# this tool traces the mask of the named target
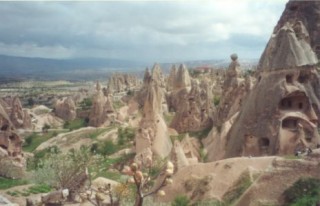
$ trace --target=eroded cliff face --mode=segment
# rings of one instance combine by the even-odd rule
[[[138,88],[141,84],[140,80],[135,76],[133,75],[128,74],[114,73],[109,79],[108,83],[108,87],[107,87],[110,93],[113,92],[120,93],[118,92],[123,92]]]
[[[96,88],[96,93],[93,97],[92,109],[91,109],[89,117],[89,124],[90,126],[94,126],[96,127],[101,126],[107,122],[107,119],[110,122],[114,121],[115,118],[114,113],[115,111],[113,107],[111,94],[104,92],[101,86],[98,81]]]
[[[76,106],[72,98],[71,97],[67,97],[56,101],[54,107],[54,112],[56,116],[66,121],[70,121],[75,119],[77,114],[76,113]]]
[[[297,151],[307,148],[315,148],[319,146],[320,138],[317,130],[320,116],[319,103],[320,98],[319,85],[320,80],[317,55],[313,50],[316,46],[318,39],[315,34],[319,29],[316,22],[319,22],[319,2],[303,1],[289,1],[285,10],[268,43],[260,59],[257,72],[257,81],[248,95],[242,99],[238,112],[220,113],[224,120],[219,127],[215,127],[209,136],[206,140],[209,160],[215,160],[242,155],[249,156],[278,155],[293,154]],[[215,147],[216,143],[220,143],[220,148]],[[315,15],[313,17],[309,16],[311,12]]]
[[[8,97],[1,99],[0,103],[3,108],[8,115],[11,122],[16,129],[31,129],[32,127],[31,119],[30,115],[27,110],[22,108],[22,105],[20,100],[19,97],[15,96],[16,97]]]
[[[209,84],[205,79],[200,82],[196,80],[192,80],[186,67],[187,66],[180,64],[178,71],[174,73],[174,67],[172,70],[168,79],[173,79],[175,76],[175,80],[171,90],[167,95],[167,100],[168,106],[170,111],[175,111],[176,113],[172,121],[170,126],[176,130],[180,133],[190,131],[198,131],[204,129],[208,127],[212,124],[212,92],[211,88]]]
[[[142,111],[143,116],[140,122],[139,128],[135,138],[136,152],[136,160],[139,164],[143,164],[146,166],[150,166],[154,157],[157,156],[161,158],[165,158],[169,155],[171,151],[172,145],[170,138],[168,134],[168,129],[166,124],[163,118],[162,111],[163,89],[160,85],[161,85],[161,81],[159,81],[159,75],[160,71],[157,69],[156,73],[157,75],[153,77],[148,70],[146,70],[144,82],[144,86],[140,92],[143,94],[141,101],[144,101]]]
[[[25,172],[26,162],[23,156],[22,149],[21,149],[23,141],[19,135],[15,132],[15,128],[10,120],[9,116],[0,103],[0,161],[0,176],[11,178],[19,178],[23,177]]]
[[[302,21],[292,23],[288,22],[272,36],[261,58],[258,70],[258,81],[248,96],[243,103],[239,113],[235,119],[223,141],[225,148],[218,151],[208,150],[213,161],[215,155],[224,158],[245,155],[259,156],[264,155],[278,155],[293,154],[297,151],[307,147],[312,148],[316,148],[320,142],[320,138],[317,130],[319,119],[319,101],[320,97],[319,88],[319,78],[316,55],[310,48],[304,39],[299,39],[301,36],[300,30],[292,29],[298,25],[300,28],[304,28]],[[308,58],[300,57],[302,53],[307,54]],[[280,61],[279,57],[283,58],[283,62]],[[308,37],[308,32],[303,34]]]
[[[253,77],[249,76],[243,77],[238,58],[236,54],[231,54],[231,62],[227,71],[226,72],[226,76],[222,87],[223,91],[220,100],[220,102],[215,111],[213,117],[213,127],[209,134],[207,138],[203,140],[203,143],[208,152],[207,160],[211,161],[217,160],[223,158],[225,153],[225,145],[227,141],[226,138],[234,122],[237,118],[240,110],[249,93],[253,87],[255,80]]]
[[[296,1],[290,0],[287,4],[285,9],[274,30],[274,33],[277,33],[287,22],[293,25],[300,21],[305,26],[305,31],[302,30],[302,33],[306,33],[307,30],[308,36],[305,40],[308,42],[319,58],[320,56],[320,41],[319,37],[320,33],[320,28],[319,24],[320,20],[320,1]]]

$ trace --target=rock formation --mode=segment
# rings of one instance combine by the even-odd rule
[[[172,65],[171,69],[170,70],[169,76],[167,78],[167,90],[170,91],[174,89],[176,80],[177,70],[175,65]]]
[[[9,116],[11,122],[15,128],[20,129],[28,129],[32,128],[31,118],[27,110],[23,109],[19,98],[17,96],[15,97],[8,97],[1,100],[0,103],[1,105]]]
[[[160,112],[165,112],[167,109],[167,104],[165,96],[165,81],[159,64],[155,64],[150,72],[148,68],[147,67],[144,74],[143,83],[143,84],[141,88],[137,93],[136,97],[135,98],[141,108],[143,108],[145,103],[145,99],[150,89],[150,85],[156,85],[155,89],[156,89],[159,94],[158,94],[161,99],[159,99],[159,105],[161,108]]]
[[[76,113],[76,106],[74,102],[71,97],[67,97],[56,101],[54,107],[54,112],[56,116],[66,121],[70,121],[75,119],[77,114]]]
[[[154,156],[157,156],[161,158],[164,158],[168,156],[172,148],[172,144],[168,134],[168,129],[162,115],[162,109],[163,89],[158,85],[162,81],[158,81],[159,76],[152,77],[147,69],[146,71],[143,91],[145,95],[143,99],[143,116],[140,122],[139,130],[136,135],[135,141],[136,149],[136,161],[141,164],[150,165]],[[156,71],[157,75],[160,73],[158,69]]]
[[[242,102],[246,96],[253,86],[254,81],[253,77],[248,76],[244,79],[241,75],[240,65],[238,61],[238,56],[235,54],[231,54],[231,62],[226,73],[226,76],[222,87],[223,91],[221,96],[219,97],[220,99],[218,107],[214,117],[214,125],[221,126],[221,124],[225,122],[231,118],[235,114],[239,111],[242,105]]]
[[[277,33],[287,22],[293,25],[298,24],[292,28],[295,30],[300,29],[302,34],[298,34],[298,38],[306,38],[305,34],[307,33],[309,34],[305,40],[310,43],[311,47],[315,52],[319,59],[320,55],[320,41],[319,37],[320,33],[320,29],[319,25],[320,19],[320,1],[296,1],[290,0],[287,4],[285,9],[279,21],[274,30],[274,33]],[[298,25],[304,25],[304,28],[302,28]],[[302,43],[302,47],[303,45],[305,43]],[[310,58],[309,56],[305,58]],[[301,21],[301,23],[297,22]]]
[[[312,148],[316,148],[320,143],[320,138],[318,132],[318,126],[320,114],[320,98],[319,87],[320,77],[318,73],[317,59],[308,42],[309,34],[304,24],[302,19],[294,18],[287,22],[281,27],[276,27],[275,31],[265,49],[260,60],[258,70],[258,81],[250,93],[244,101],[239,113],[224,140],[225,144],[221,149],[208,151],[211,157],[219,156],[224,158],[245,155],[259,156],[264,155],[278,155],[293,154],[297,151],[307,147]],[[315,2],[297,2],[297,5],[313,5]],[[292,4],[296,4],[290,1],[287,6]]]
[[[114,110],[112,102],[112,98],[111,94],[104,94],[104,93],[99,82],[98,82],[96,86],[96,93],[93,98],[92,107],[89,117],[89,125],[97,127],[102,125],[108,120],[113,121],[114,116]]]
[[[23,140],[20,137],[15,131],[13,124],[11,122],[9,117],[4,108],[0,104],[0,128],[1,126],[0,135],[0,176],[11,178],[20,178],[24,176],[24,174],[26,163],[22,153],[21,148]]]
[[[136,76],[128,74],[124,74],[116,73],[115,74],[111,74],[113,75],[109,78],[108,85],[108,87],[107,87],[110,91],[118,93],[121,92],[127,91],[131,89],[135,89],[140,86],[141,82],[140,81]]]
[[[189,165],[196,164],[199,162],[200,158],[199,149],[200,151],[200,145],[198,140],[194,138],[190,138],[187,133],[186,135],[181,142],[179,140],[175,140],[174,143],[173,149],[171,153],[171,159],[173,163],[175,166],[175,170],[177,171],[184,167]]]
[[[192,80],[191,89],[187,86],[191,78],[183,78],[189,76],[184,74],[188,72],[186,69],[183,69],[184,72],[178,72],[177,79],[183,80],[184,83],[178,83],[177,89],[169,94],[168,101],[170,111],[172,110],[176,111],[176,114],[172,121],[170,126],[175,129],[180,133],[190,131],[197,131],[202,130],[212,125],[211,113],[212,111],[212,99],[211,92],[209,84],[205,80],[200,83],[196,80]]]
[[[155,81],[156,81],[159,87],[164,88],[165,88],[165,83],[166,85],[165,81],[164,76],[162,72],[161,68],[159,64],[155,63],[151,71],[151,76],[154,82]]]

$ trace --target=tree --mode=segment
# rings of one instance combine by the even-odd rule
[[[89,176],[87,169],[93,162],[93,160],[88,148],[83,147],[79,150],[73,150],[65,154],[52,154],[47,158],[40,162],[36,170],[34,171],[33,175],[35,183],[45,184],[50,186],[58,190],[69,189],[69,195],[68,199],[71,201],[75,194],[80,192]]]
[[[125,166],[122,172],[127,175],[131,176],[131,178],[127,181],[134,184],[136,188],[136,193],[135,206],[142,206],[143,204],[144,198],[154,194],[156,194],[160,196],[164,196],[166,194],[165,193],[161,188],[168,184],[172,184],[172,180],[171,177],[174,171],[174,166],[172,162],[168,161],[165,167],[163,167],[162,173],[154,177],[150,177],[150,172],[148,173],[143,173],[141,167],[140,169],[136,163],[132,163],[130,167],[129,166]],[[153,187],[150,183],[154,182],[157,178],[159,181],[158,185],[154,186]]]

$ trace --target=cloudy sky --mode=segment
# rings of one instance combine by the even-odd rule
[[[112,58],[132,60],[147,62],[172,62],[192,60],[219,59],[224,58],[235,52],[242,58],[259,58],[288,0],[219,0],[206,1],[198,0],[196,1],[157,1],[79,2],[0,2],[0,54],[30,57],[61,58],[93,57],[100,58]]]

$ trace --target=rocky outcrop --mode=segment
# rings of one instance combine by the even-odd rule
[[[260,60],[259,67],[263,70],[271,70],[288,69],[295,68],[300,66],[313,65],[317,64],[318,60],[316,55],[313,51],[309,43],[310,39],[309,34],[302,21],[297,21],[292,24],[288,22],[277,31],[272,36]]]
[[[151,76],[153,80],[153,81],[157,82],[158,86],[162,88],[165,88],[165,83],[166,85],[165,81],[164,76],[161,69],[160,65],[157,63],[155,63],[151,71]]]
[[[145,164],[147,166],[151,165],[153,156],[157,156],[161,158],[164,158],[168,156],[172,148],[172,144],[168,134],[168,129],[162,115],[162,109],[163,89],[159,86],[159,82],[155,76],[155,81],[146,69],[146,71],[143,92],[145,95],[143,99],[143,116],[140,122],[140,125],[135,139],[136,151],[136,161],[141,164]]]
[[[175,85],[176,78],[177,72],[176,66],[174,65],[173,64],[170,70],[169,76],[167,78],[167,90],[170,91],[174,89]]]
[[[240,65],[238,61],[238,56],[235,54],[231,54],[231,62],[227,71],[225,79],[222,87],[223,91],[221,96],[216,97],[221,99],[219,99],[219,105],[217,105],[216,111],[214,117],[214,125],[221,127],[222,124],[230,119],[234,115],[239,111],[246,96],[253,87],[255,79],[249,75],[244,78],[242,77],[241,72]]]
[[[225,158],[244,155],[260,156],[263,155],[280,155],[293,154],[297,151],[307,148],[316,148],[320,143],[320,138],[318,132],[318,126],[320,114],[320,98],[319,87],[320,77],[318,73],[317,61],[313,51],[309,50],[308,43],[301,36],[301,30],[303,30],[304,36],[308,36],[307,30],[301,29],[294,29],[298,24],[300,28],[304,27],[303,23],[294,19],[275,31],[266,48],[260,60],[260,64],[258,68],[258,81],[244,101],[238,115],[225,138],[224,149],[217,151],[212,151],[208,150],[212,157],[219,156]],[[306,58],[297,55],[301,53],[306,53],[310,56]],[[284,62],[280,62],[279,56],[283,57]],[[275,42],[277,43],[277,47],[271,47]],[[309,2],[303,2],[303,4],[314,4]],[[291,46],[285,49],[287,45]]]
[[[211,114],[212,110],[212,98],[209,84],[204,81],[200,83],[195,80],[192,81],[191,89],[189,92],[187,87],[171,93],[169,97],[169,108],[173,108],[176,112],[176,114],[173,119],[170,126],[180,133],[191,131],[199,131],[211,126],[212,124]]]
[[[72,98],[71,97],[67,97],[56,101],[54,107],[54,112],[56,116],[66,121],[70,121],[75,119],[77,115],[76,112],[76,106]]]
[[[115,92],[117,93],[127,91],[133,89],[137,89],[141,84],[140,80],[135,76],[133,75],[128,74],[114,73],[116,74],[112,74],[112,75],[109,79],[108,83],[108,87],[107,87],[110,91],[108,92]]]
[[[22,108],[22,105],[20,100],[17,96],[15,97],[8,97],[1,100],[0,103],[3,108],[5,111],[9,116],[11,122],[16,129],[28,129],[32,128],[31,118],[30,115],[27,110]]]
[[[108,119],[110,124],[113,120],[114,122],[114,113],[115,111],[113,107],[112,100],[112,95],[107,93],[105,94],[102,89],[100,83],[98,82],[96,86],[96,93],[93,98],[92,106],[89,117],[89,125],[97,127],[103,125]]]
[[[26,163],[22,153],[21,147],[23,141],[20,137],[15,131],[14,127],[10,120],[8,115],[3,107],[0,104],[0,128],[1,126],[0,133],[0,176],[11,178],[20,178],[24,176],[25,169]]]
[[[293,27],[294,30],[296,30],[295,33],[298,34],[298,41],[302,41],[299,39],[301,38],[305,39],[300,43],[304,44],[303,41],[308,42],[319,58],[320,56],[320,38],[319,40],[320,30],[319,24],[320,20],[320,1],[298,1],[290,0],[286,5],[285,9],[283,13],[274,30],[274,33],[276,33],[284,27],[288,22],[292,25],[297,24],[298,27]],[[304,28],[301,27],[299,28],[299,20],[304,26]],[[298,33],[297,29],[302,29]],[[309,34],[306,36],[307,32]],[[301,55],[305,56],[304,54]]]
[[[159,106],[161,109],[159,110],[161,113],[167,110],[167,104],[165,96],[165,81],[159,64],[155,64],[150,72],[148,68],[147,67],[144,74],[143,83],[143,84],[141,88],[137,93],[135,97],[135,101],[140,105],[140,108],[143,108],[146,101],[145,102],[146,97],[150,91],[150,85],[156,85],[153,89],[157,90],[156,94],[160,97],[158,98],[157,98]]]
[[[170,72],[170,73],[167,79],[167,90],[169,91],[181,89],[192,86],[191,85],[191,78],[187,69],[185,65],[183,64],[181,64],[178,69],[178,71],[175,66],[175,65],[172,66]]]

